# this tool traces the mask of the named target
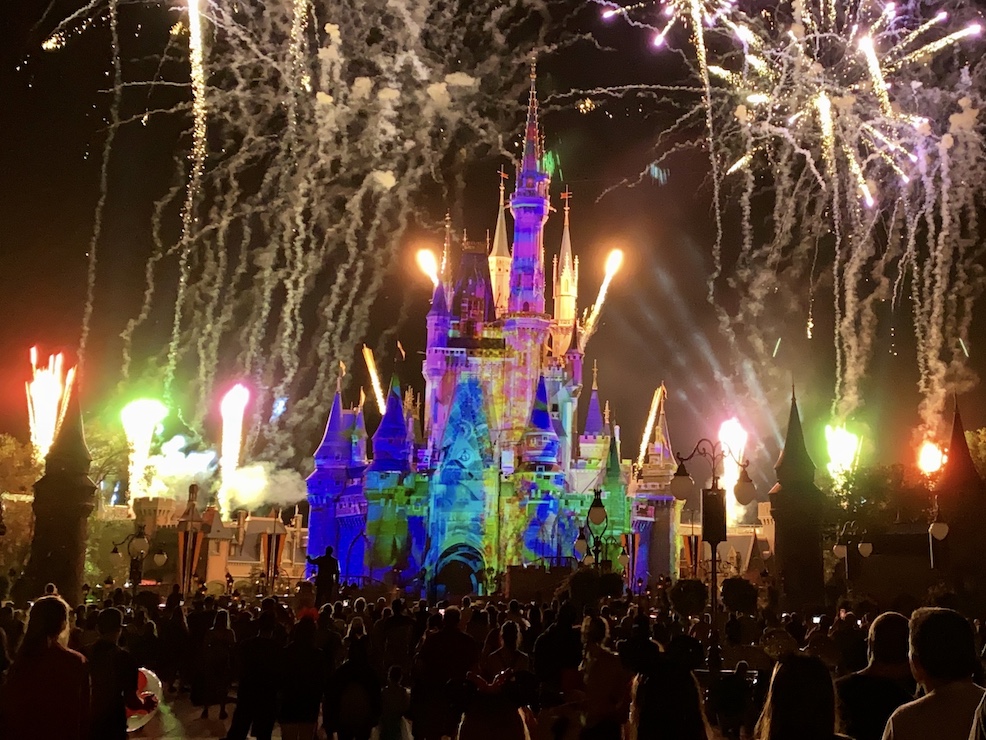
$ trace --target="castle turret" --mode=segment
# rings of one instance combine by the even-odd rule
[[[497,318],[507,313],[510,291],[511,256],[507,236],[504,176],[501,171],[498,213],[491,250],[488,259]]]
[[[947,535],[942,542],[932,541],[935,552],[935,565],[942,570],[946,581],[962,600],[964,608],[977,613],[986,608],[986,552],[982,545],[986,529],[986,487],[973,462],[959,409],[956,403],[946,460],[935,487],[935,497],[938,509],[937,520],[949,526]]]
[[[802,610],[824,604],[824,573],[822,556],[821,515],[823,495],[814,482],[815,466],[807,450],[796,398],[792,387],[791,406],[787,434],[783,449],[775,465],[777,483],[769,493],[772,516],[775,522],[774,565],[771,573],[781,593],[781,603],[784,608]]]
[[[91,460],[85,438],[76,382],[71,389],[66,411],[45,461],[45,473],[34,485],[34,507],[35,521],[29,561],[14,591],[15,601],[20,602],[40,597],[47,583],[54,583],[61,595],[71,604],[81,603],[83,570],[87,537],[87,519],[94,506],[95,485],[88,476]]]
[[[541,162],[542,151],[538,115],[535,69],[532,64],[530,93],[522,161],[518,172],[514,193],[509,202],[514,221],[514,234],[508,307],[509,313],[543,314],[545,310],[545,284],[543,250],[543,228],[548,216],[550,179]]]
[[[399,384],[396,375],[392,380],[383,417],[372,438],[373,459],[369,467],[370,472],[397,472],[405,474],[410,470],[410,444]]]
[[[599,397],[598,382],[598,367],[594,362],[592,386],[588,403],[586,420],[582,433],[579,437],[579,457],[591,467],[595,468],[602,467],[609,450],[612,433],[604,417],[602,404]]]
[[[495,321],[495,302],[492,286],[488,259],[482,245],[467,242],[463,250],[451,299],[450,310],[453,323],[452,330],[457,337],[475,339],[480,337],[485,326]]]
[[[549,408],[547,386],[542,375],[539,379],[529,423],[523,435],[521,452],[522,468],[529,470],[557,470],[559,459],[559,439],[552,420]]]
[[[553,296],[554,302],[554,322],[552,326],[552,351],[555,356],[563,356],[568,350],[571,344],[576,319],[578,287],[578,261],[573,256],[569,224],[570,204],[570,194],[567,190],[562,195],[564,202],[564,224],[560,252],[554,264]]]
[[[336,518],[339,501],[343,495],[350,477],[349,472],[353,455],[353,433],[348,416],[342,406],[341,385],[338,381],[324,435],[314,454],[315,468],[306,481],[307,494],[310,510],[307,554],[313,557],[321,556],[329,546],[339,549],[338,528]]]

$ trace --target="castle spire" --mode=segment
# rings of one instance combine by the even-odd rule
[[[599,397],[598,386],[598,367],[594,360],[593,367],[593,379],[584,431],[584,435],[593,435],[594,436],[603,435],[607,433],[606,425],[607,421],[604,417]]]
[[[536,67],[536,59],[532,58],[530,68],[530,89],[525,134],[524,153],[520,170],[525,173],[541,172],[541,138],[538,117],[538,105],[536,87],[537,74]]]
[[[780,455],[774,466],[778,482],[783,486],[787,486],[800,483],[812,483],[814,479],[815,466],[807,450],[801,420],[799,413],[794,387],[792,387],[791,405],[786,439]]]
[[[954,409],[952,426],[946,461],[939,476],[936,486],[936,490],[947,491],[955,491],[960,489],[977,490],[982,489],[983,481],[975,467],[968,444],[958,405],[956,400]]]
[[[502,166],[499,171],[499,199],[496,225],[488,260],[496,314],[499,318],[507,311],[510,293],[510,276],[511,256],[508,241],[506,222],[505,193],[505,183],[507,176]]]
[[[444,222],[445,231],[442,256],[439,272],[440,285],[446,288],[450,285],[451,273],[451,252],[452,230],[452,221],[450,212],[447,210]]]

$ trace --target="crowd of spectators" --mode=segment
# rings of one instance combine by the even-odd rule
[[[119,591],[108,601],[72,608],[54,592],[40,598],[24,613],[7,604],[0,609],[0,737],[112,740],[126,737],[126,712],[153,710],[154,700],[137,692],[138,666],[161,677],[165,702],[182,698],[201,708],[201,716],[228,720],[228,740],[269,739],[277,726],[285,739],[478,740],[607,740],[642,739],[877,740],[986,740],[980,627],[953,610],[926,607],[907,616],[889,611],[871,620],[845,611],[804,621],[795,613],[776,619],[738,614],[722,615],[722,670],[711,653],[719,653],[711,616],[690,620],[631,596],[580,609],[567,600],[541,604],[463,599],[460,604],[354,599],[314,607],[287,599],[266,598],[255,604],[229,596],[199,596],[185,604],[177,592],[149,610]]]

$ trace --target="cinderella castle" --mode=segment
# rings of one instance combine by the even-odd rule
[[[370,449],[362,408],[347,409],[336,392],[324,437],[314,455],[315,469],[307,481],[310,507],[308,553],[319,556],[330,545],[339,559],[342,581],[364,579],[427,587],[432,594],[484,592],[510,568],[570,563],[591,506],[605,507],[605,520],[583,533],[590,550],[609,567],[645,578],[674,569],[673,500],[665,489],[675,469],[661,412],[646,467],[631,481],[631,465],[621,459],[620,434],[599,397],[594,369],[590,391],[584,394],[584,333],[577,313],[579,261],[572,251],[567,193],[565,197],[563,237],[553,267],[550,311],[547,304],[544,227],[549,216],[550,178],[544,166],[533,70],[523,152],[508,208],[513,219],[513,243],[509,244],[503,182],[492,246],[465,243],[453,271],[449,236],[427,319],[427,345],[423,363],[425,393],[419,404],[393,380]],[[581,434],[579,405],[588,396]]]

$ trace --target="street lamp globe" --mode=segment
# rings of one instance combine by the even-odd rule
[[[123,555],[115,544],[110,554],[110,557],[115,564],[119,565],[123,560]]]
[[[868,558],[873,552],[873,544],[869,542],[864,541],[859,543],[857,547],[860,554],[863,558]]]
[[[588,510],[587,516],[588,522],[595,526],[600,526],[606,522],[607,516],[606,510],[601,499],[601,491],[597,488],[594,492],[594,498]]]
[[[743,506],[749,505],[755,499],[756,493],[756,487],[746,468],[747,467],[741,467],[739,478],[734,488],[734,495],[738,503]]]
[[[947,523],[940,521],[934,521],[929,528],[929,533],[936,541],[941,541],[947,537],[949,531],[949,527]]]
[[[579,557],[585,556],[588,550],[588,545],[584,530],[580,527],[578,536],[574,544],[574,550]]]
[[[591,566],[595,564],[595,559],[592,553],[587,553],[583,559],[582,563],[587,566]]]
[[[833,548],[833,552],[836,557],[841,560],[846,558],[848,554],[848,550],[846,544],[836,544]]]
[[[145,535],[141,532],[131,542],[130,548],[135,557],[144,558],[149,550],[149,543]]]
[[[683,462],[679,462],[679,464],[670,483],[670,490],[675,499],[680,500],[687,500],[689,496],[695,489],[695,484],[685,467]]]
[[[621,567],[626,568],[628,565],[630,559],[625,546],[618,557],[618,561]]]
[[[157,567],[161,567],[165,565],[168,559],[168,555],[164,552],[163,548],[159,548],[157,552],[153,557],[153,562]]]

